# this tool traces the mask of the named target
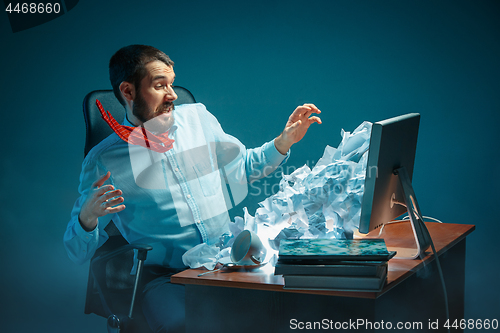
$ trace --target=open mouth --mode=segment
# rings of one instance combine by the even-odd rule
[[[168,105],[170,106],[163,107],[157,111],[157,113],[164,114],[166,114],[171,113],[174,109],[174,105]]]

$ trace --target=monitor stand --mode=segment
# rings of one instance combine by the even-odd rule
[[[391,207],[395,204],[399,204],[405,206],[407,209],[415,240],[416,248],[400,248],[392,247],[388,250],[397,251],[395,259],[416,259],[425,257],[425,251],[431,246],[431,238],[427,228],[424,223],[409,176],[405,167],[402,167],[395,170],[394,174],[398,176],[404,196],[404,203],[394,200],[394,195],[391,201]]]

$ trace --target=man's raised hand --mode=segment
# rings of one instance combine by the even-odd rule
[[[290,116],[283,132],[275,140],[275,145],[278,151],[283,154],[286,154],[291,146],[299,141],[303,138],[311,124],[317,122],[315,123],[321,124],[321,119],[316,116],[310,116],[313,114],[319,114],[322,112],[313,104],[304,104],[304,105],[297,107]]]
[[[119,212],[125,209],[125,205],[122,204],[124,200],[122,196],[122,191],[118,189],[115,189],[113,185],[103,185],[105,181],[109,179],[110,175],[109,170],[107,173],[93,183],[82,206],[79,216],[80,225],[87,231],[93,231],[97,225],[97,218],[105,215]]]

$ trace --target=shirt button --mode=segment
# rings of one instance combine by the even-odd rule
[[[200,220],[196,220],[196,223],[199,224],[202,222]]]
[[[191,195],[189,193],[186,197],[188,198],[186,199],[190,199],[191,197]]]
[[[175,172],[178,172],[179,170],[179,168],[175,168]]]

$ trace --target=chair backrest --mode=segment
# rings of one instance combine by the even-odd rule
[[[97,98],[102,104],[105,110],[110,112],[120,125],[123,121],[125,116],[125,109],[116,98],[112,90],[97,90],[89,93],[84,99],[83,106],[84,116],[86,127],[86,137],[84,153],[85,157],[92,148],[108,136],[113,132],[106,122],[102,119],[95,102]],[[176,101],[174,101],[174,105],[186,104],[191,103],[196,103],[194,96],[186,89],[175,85],[174,90],[178,97]]]
[[[85,157],[91,149],[113,132],[106,122],[102,119],[99,111],[95,103],[96,99],[99,99],[105,109],[116,119],[118,123],[122,123],[125,116],[125,109],[116,98],[112,90],[96,90],[88,94],[84,99],[83,106],[84,116],[86,127],[86,138],[84,152]],[[106,306],[116,313],[127,313],[131,298],[131,293],[120,294],[118,291],[113,295],[112,304],[103,305],[101,296],[96,288],[96,282],[91,268],[89,272],[89,276],[86,299],[85,308],[84,312],[88,314],[93,313],[106,318],[109,315],[106,310]],[[133,263],[133,252],[131,250],[108,264],[105,269],[106,283],[105,283],[108,288],[129,290],[131,288],[133,279],[130,274],[131,266],[126,266]],[[95,253],[92,260],[99,256],[112,251],[128,243],[122,236],[112,221],[105,228],[109,238]],[[175,85],[174,89],[178,97],[173,105],[196,103],[194,96],[186,89]],[[140,311],[138,311],[135,320],[141,322],[142,328],[134,330],[138,332],[150,332]]]

